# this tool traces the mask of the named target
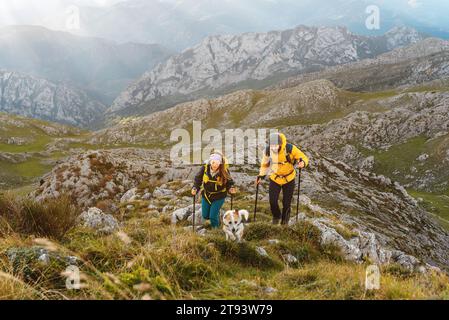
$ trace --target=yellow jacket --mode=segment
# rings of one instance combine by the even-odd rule
[[[290,182],[296,178],[296,171],[292,163],[287,161],[287,154],[286,150],[287,142],[286,138],[284,134],[279,134],[281,138],[282,143],[280,152],[276,154],[277,153],[270,152],[270,157],[265,153],[261,162],[261,166],[259,174],[261,176],[266,176],[269,170],[271,169],[270,179],[279,185],[283,185]],[[307,167],[309,163],[309,158],[297,147],[293,145],[292,151],[290,155],[291,161],[295,160],[298,161],[303,160]]]

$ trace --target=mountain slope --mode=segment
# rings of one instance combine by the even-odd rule
[[[368,59],[343,66],[332,67],[322,71],[294,76],[280,82],[271,88],[286,88],[317,79],[327,79],[331,81],[340,88],[358,91],[368,91],[385,90],[402,85],[412,85],[445,78],[449,77],[449,41],[433,38],[429,38],[414,44],[396,49],[392,51],[381,55],[373,59]]]
[[[59,158],[63,157],[65,153],[69,148],[64,148],[68,141],[80,141],[76,139],[85,138],[85,133],[79,129],[45,121],[26,118],[9,114],[0,113],[0,190],[26,186],[35,181],[45,173],[49,171]]]
[[[254,128],[272,127],[285,131],[294,143],[347,163],[359,169],[381,173],[399,181],[408,188],[425,192],[435,192],[442,195],[435,204],[444,203],[449,191],[448,181],[449,149],[448,137],[449,127],[448,93],[447,86],[449,80],[442,79],[413,86],[406,86],[379,92],[356,92],[340,89],[328,80],[317,80],[282,89],[240,91],[213,99],[203,99],[181,104],[173,108],[143,117],[125,119],[115,126],[95,132],[89,139],[92,144],[108,144],[117,145],[128,144],[170,146],[170,133],[175,129],[183,128],[191,131],[193,121],[201,121],[203,130],[210,128],[222,130],[236,128]],[[449,207],[440,204],[438,211],[432,210],[444,218],[443,223],[447,224],[449,220]],[[444,71],[444,68],[421,69],[423,75]]]
[[[65,32],[59,32],[36,26],[13,26],[0,28],[0,68],[32,74],[56,82],[64,82],[70,85],[79,87],[91,92],[92,96],[99,99],[109,105],[113,100],[129,83],[159,62],[163,61],[171,52],[158,45],[131,43],[118,44],[114,42],[98,38],[81,37]]]
[[[416,200],[409,196],[403,187],[382,176],[356,171],[343,163],[323,157],[317,153],[307,150],[311,160],[310,168],[304,172],[302,193],[306,206],[309,198],[324,209],[311,206],[309,210],[330,211],[329,215],[357,229],[373,233],[381,246],[403,251],[433,265],[446,268],[449,262],[449,234],[424,210],[419,206]],[[171,162],[166,152],[131,148],[127,149],[89,151],[74,155],[54,168],[52,172],[43,177],[43,182],[32,195],[39,201],[56,198],[62,194],[70,194],[80,208],[87,208],[107,202],[133,203],[139,199],[138,192],[149,193],[143,189],[160,185],[159,192],[144,196],[148,200],[154,200],[157,209],[159,203],[158,198],[170,198],[169,206],[161,211],[165,214],[172,212],[177,208],[189,205],[190,199],[181,197],[189,192],[191,180],[196,172],[197,167],[187,166],[179,167]],[[242,166],[234,175],[237,184],[247,198],[246,205],[251,205],[255,190],[253,182],[254,178],[250,166]],[[175,191],[167,191],[167,187],[161,184],[174,183]],[[266,195],[265,185],[259,190],[262,197]],[[354,251],[348,248],[345,256],[349,258]],[[384,259],[381,254],[377,259]]]
[[[1,95],[0,106],[0,111],[30,117],[53,121],[83,127],[91,126],[101,119],[103,113],[106,107],[102,104],[92,99],[84,91],[63,84],[59,85],[50,82],[44,79],[16,72],[0,70],[0,91]]]
[[[264,86],[287,74],[318,70],[331,66],[353,62],[378,55],[399,46],[419,41],[424,37],[412,29],[396,29],[380,37],[367,37],[354,35],[344,28],[310,27],[300,26],[295,29],[265,33],[247,33],[237,36],[210,36],[196,46],[170,58],[145,74],[142,78],[133,84],[116,99],[108,112],[115,114],[129,114],[142,113],[147,114],[195,97],[228,92],[235,88],[258,87]]]

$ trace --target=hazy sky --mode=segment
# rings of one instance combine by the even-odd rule
[[[120,2],[124,2],[129,0],[0,0],[0,25],[19,24],[28,24],[51,23],[51,19],[65,11],[63,10],[71,5],[84,6],[108,6]],[[443,17],[447,18],[449,14],[449,1],[445,0],[373,0],[371,1],[361,0],[359,2],[380,4],[386,8],[399,12],[406,13],[414,17],[429,20],[430,23],[432,19],[437,19],[437,22],[443,22]],[[316,6],[316,10],[321,10],[323,5],[327,1],[291,0],[212,0],[206,1],[202,0],[198,1],[180,0],[144,0],[148,2],[167,2],[175,4],[180,4],[188,2],[193,3],[209,4],[215,2],[222,3],[229,7],[230,4],[238,7],[244,4],[255,6],[259,3],[268,2],[283,5],[307,3]],[[329,4],[339,2],[334,0],[329,0]],[[345,1],[338,0],[341,2],[356,2],[351,0]]]
[[[146,37],[137,36],[141,33],[150,33],[152,28],[159,34],[165,26],[177,29],[181,33],[189,29],[189,25],[182,25],[191,21],[216,23],[211,33],[218,29],[232,32],[261,31],[290,28],[300,24],[314,25],[323,24],[332,24],[345,25],[357,33],[366,31],[364,23],[366,17],[365,8],[369,5],[374,4],[380,7],[381,18],[384,23],[381,32],[398,24],[407,24],[421,31],[437,34],[439,29],[449,36],[449,0],[443,0],[0,0],[0,26],[25,24],[40,25],[53,29],[74,31],[67,28],[68,11],[75,6],[82,8],[84,13],[87,6],[104,8],[106,10],[87,10],[97,12],[86,25],[81,22],[80,34],[112,38],[114,33],[121,33],[125,29],[125,38],[131,37],[131,41],[146,41]],[[145,3],[146,10],[131,12],[128,16],[117,14],[117,11],[127,12],[123,8],[108,11],[108,7],[120,2],[133,3]],[[211,24],[201,24],[204,34],[210,29]],[[148,41],[152,41],[156,37],[148,37]],[[119,24],[115,23],[114,19],[119,19]],[[155,24],[151,25],[152,20]]]
[[[124,0],[0,0],[0,25],[33,24],[52,25],[54,21],[60,21],[59,16],[64,14],[65,10],[71,6],[108,6],[122,1]]]

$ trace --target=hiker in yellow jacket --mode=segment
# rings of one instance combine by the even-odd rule
[[[290,213],[293,195],[295,188],[296,168],[302,169],[308,166],[309,160],[307,156],[297,147],[288,143],[285,135],[280,133],[270,134],[269,144],[266,149],[262,160],[259,175],[256,181],[256,185],[261,183],[271,168],[269,192],[270,205],[273,217],[273,224],[288,224]],[[279,197],[281,190],[283,193],[283,209],[281,213],[279,205]]]

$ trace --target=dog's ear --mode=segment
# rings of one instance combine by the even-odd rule
[[[234,211],[228,211],[223,215],[222,220],[223,218],[223,222],[227,222],[228,218],[233,212]]]
[[[245,219],[246,222],[249,218],[249,212],[246,210],[240,210],[239,213],[239,215],[244,217]]]

